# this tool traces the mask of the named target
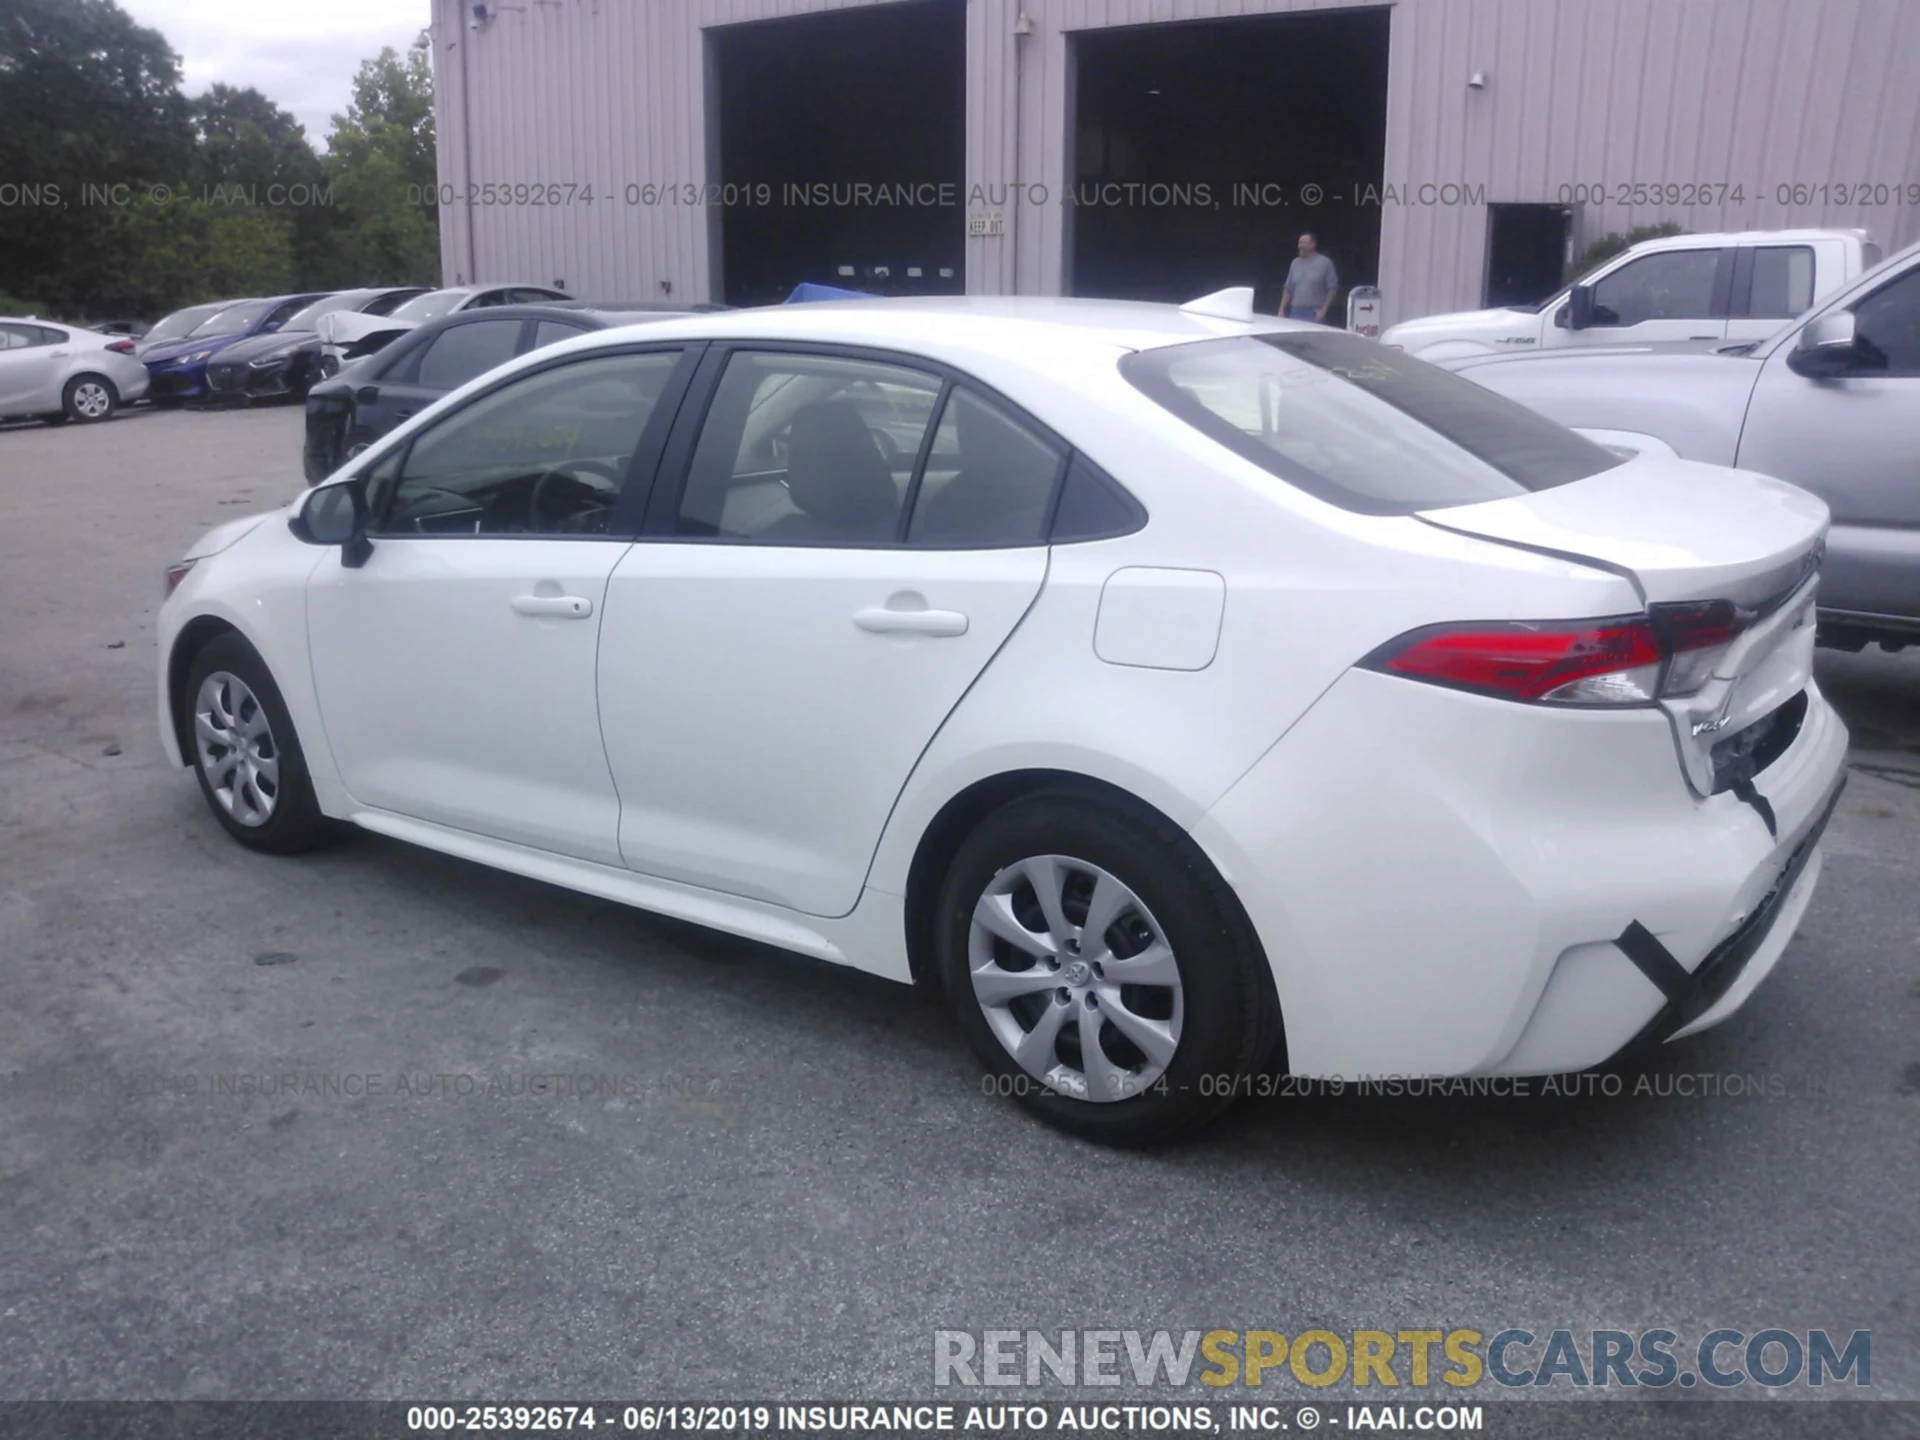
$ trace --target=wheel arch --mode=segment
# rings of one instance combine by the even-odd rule
[[[1127,814],[1150,827],[1177,834],[1212,871],[1264,959],[1266,949],[1233,887],[1208,853],[1183,826],[1158,807],[1118,784],[1076,771],[1039,767],[1005,771],[975,781],[948,798],[920,835],[908,868],[903,911],[908,968],[915,987],[937,997],[941,988],[934,933],[938,895],[955,852],[973,830],[992,813],[1016,801],[1038,793],[1072,793]],[[1270,1001],[1278,1015],[1278,997],[1269,962],[1264,966]]]
[[[106,372],[83,365],[73,371],[61,382],[59,394],[61,409],[65,413],[69,397],[77,385],[88,380],[94,380],[106,387],[113,408],[118,409],[125,401],[119,385]]]
[[[239,636],[251,646],[252,642],[232,623],[216,615],[202,614],[187,621],[175,636],[167,661],[168,715],[184,766],[192,766],[193,746],[184,718],[184,690],[194,659],[205,646],[220,635],[232,633]]]

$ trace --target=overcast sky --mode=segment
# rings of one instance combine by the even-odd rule
[[[184,92],[195,96],[217,81],[257,89],[299,119],[315,149],[323,152],[332,115],[345,109],[350,98],[352,78],[361,62],[389,45],[403,52],[430,19],[430,0],[311,0],[307,3],[263,3],[259,0],[120,0],[121,6],[141,24],[159,30],[182,59]]]

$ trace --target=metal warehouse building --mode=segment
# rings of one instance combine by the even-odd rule
[[[1402,0],[1383,6],[1324,0],[471,0],[435,0],[433,29],[445,281],[557,281],[576,294],[607,300],[762,303],[806,280],[892,293],[1069,294],[1171,299],[1250,282],[1271,309],[1299,230],[1315,230],[1348,284],[1377,282],[1385,319],[1543,297],[1586,242],[1664,221],[1694,231],[1864,225],[1888,251],[1920,238],[1920,0]]]

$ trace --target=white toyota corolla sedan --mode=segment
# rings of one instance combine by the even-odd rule
[[[307,848],[339,822],[897,979],[939,987],[999,1088],[1059,1125],[1107,1141],[1151,1141],[1200,1122],[1260,1077],[1504,1076],[1579,1071],[1716,1023],[1741,1006],[1779,959],[1810,900],[1847,734],[1811,678],[1815,578],[1829,516],[1819,499],[1770,478],[1671,459],[1625,459],[1465,380],[1343,332],[1250,316],[1241,293],[1179,307],[1086,301],[871,301],[737,311],[595,333],[501,366],[418,415],[284,511],[219,526],[170,569],[159,640],[160,732],[236,840],[278,854]]]

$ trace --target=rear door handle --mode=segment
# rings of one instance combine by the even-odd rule
[[[519,615],[535,617],[582,619],[592,616],[593,606],[590,600],[582,596],[529,594],[513,597],[510,607]]]
[[[968,617],[962,612],[931,609],[897,609],[886,607],[867,607],[855,613],[853,623],[861,629],[878,634],[920,634],[942,637],[964,636],[968,629]]]

